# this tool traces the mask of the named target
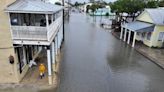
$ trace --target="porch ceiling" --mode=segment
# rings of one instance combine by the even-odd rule
[[[5,9],[6,12],[21,13],[33,13],[48,14],[52,14],[63,9],[63,7],[58,5],[54,5],[49,3],[45,3],[41,1],[37,0],[17,0],[17,1],[10,5]]]
[[[155,25],[153,24],[143,22],[139,21],[134,21],[136,22],[127,23],[123,25],[122,26],[122,27],[135,32],[150,32],[154,31],[154,29]]]

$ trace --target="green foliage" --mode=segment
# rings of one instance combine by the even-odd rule
[[[89,12],[90,6],[91,5],[87,5],[86,10],[87,14]]]
[[[109,16],[109,15],[108,11],[105,15],[105,16]]]
[[[94,4],[90,6],[90,10],[91,8],[92,12],[95,12],[97,8],[98,10],[99,6],[96,4]]]
[[[76,7],[80,5],[78,2],[75,2],[74,6]]]
[[[129,14],[133,14],[139,11],[142,11],[144,8],[145,4],[143,0],[119,0],[117,1],[112,4],[111,3],[111,8],[112,12],[118,13],[122,13],[125,12]]]
[[[55,2],[55,5],[63,5],[59,2]]]
[[[159,5],[158,3],[159,7],[164,7],[164,0],[159,1]]]
[[[120,21],[127,21],[122,19],[122,16],[123,18],[122,13],[126,13],[129,15],[125,18],[127,19],[127,17],[130,17],[134,19],[136,16],[136,14],[138,14],[142,12],[145,8],[157,8],[158,6],[158,1],[152,0],[118,0],[113,3],[109,3],[109,4],[111,8],[111,12],[112,12],[116,13],[117,17],[121,17],[116,19],[120,19],[116,21],[122,22]],[[163,3],[161,0],[160,2],[161,6],[164,4],[164,0],[163,1]]]
[[[93,11],[91,12],[93,12],[97,11],[95,10],[99,8],[104,8],[105,6],[106,5],[95,3],[90,6],[87,6],[87,10],[89,10],[89,9]]]
[[[85,3],[80,3],[76,1],[74,5],[73,6],[77,7],[81,5],[84,5],[86,3],[84,2]]]
[[[113,3],[110,3],[111,9],[112,12],[119,13],[123,13],[124,12],[130,14],[130,15],[133,14],[138,13],[136,12],[141,11],[145,8],[157,8],[158,6],[158,1],[152,0],[119,0]],[[164,0],[163,1],[163,3],[161,0],[160,3],[161,7],[163,4],[164,6]]]
[[[156,1],[148,1],[146,4],[146,8],[157,8],[158,6],[158,2]]]

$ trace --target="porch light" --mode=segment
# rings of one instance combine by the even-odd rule
[[[9,58],[9,62],[10,64],[14,64],[14,56],[10,55]]]

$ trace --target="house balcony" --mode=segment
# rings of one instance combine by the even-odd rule
[[[9,16],[10,30],[12,35],[13,43],[14,44],[18,44],[43,45],[48,45],[53,41],[55,36],[56,36],[58,30],[61,26],[63,22],[62,18],[63,14],[63,11],[64,7],[47,3],[42,2],[37,0],[16,0],[15,2],[5,8],[4,10]]]
[[[60,17],[52,23],[47,27],[45,26],[46,27],[38,26],[20,26],[14,25],[16,26],[11,26],[11,28],[12,36],[13,40],[19,40],[23,41],[27,40],[32,41],[51,41],[51,40],[54,36],[58,30],[58,29],[62,24],[62,17]]]
[[[59,13],[51,14],[28,14],[10,13],[11,30],[13,42],[15,44],[24,44],[29,45],[27,44],[34,45],[48,45],[53,41],[55,36],[59,30],[63,22],[62,12],[57,12]]]

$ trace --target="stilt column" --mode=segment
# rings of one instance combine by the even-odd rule
[[[124,37],[124,41],[126,41],[127,29],[125,29]]]
[[[55,54],[55,42],[52,42],[52,47],[51,45],[52,51],[52,68],[54,72],[55,70],[55,60],[56,62],[55,57],[56,57]]]
[[[48,79],[49,85],[52,85],[52,70],[51,59],[50,46],[47,46],[47,57],[48,69]]]
[[[136,46],[135,45],[135,43],[137,32],[134,32],[133,41],[132,47]]]
[[[131,32],[131,30],[129,30],[128,38],[128,42],[126,43],[130,44]]]
[[[120,39],[122,39],[123,35],[123,32],[124,28],[122,26],[121,29]]]

